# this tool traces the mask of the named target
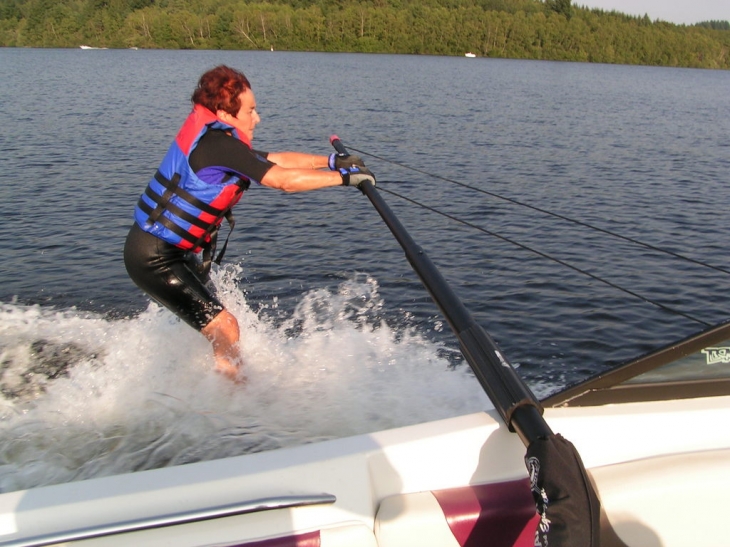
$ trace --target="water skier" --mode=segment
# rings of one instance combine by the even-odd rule
[[[205,336],[212,344],[217,371],[236,381],[245,381],[239,344],[240,332],[237,320],[223,305],[207,285],[211,262],[220,262],[228,240],[214,260],[218,230],[225,217],[233,227],[231,211],[251,182],[288,192],[304,192],[334,186],[358,186],[365,180],[375,183],[374,177],[358,156],[318,155],[295,152],[263,152],[252,149],[254,130],[260,119],[256,109],[256,100],[248,80],[241,71],[222,65],[203,73],[192,96],[193,109],[183,124],[160,166],[137,203],[134,213],[135,221],[127,237],[124,250],[125,267],[132,280],[151,297]]]

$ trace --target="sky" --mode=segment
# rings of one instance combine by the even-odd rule
[[[572,4],[576,6],[584,6],[590,8],[597,8],[609,11],[615,10],[626,14],[642,16],[646,13],[652,21],[658,19],[677,24],[692,24],[703,21],[714,20],[730,21],[730,0],[573,0]]]

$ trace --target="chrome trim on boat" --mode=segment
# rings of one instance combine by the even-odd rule
[[[33,537],[7,541],[0,541],[0,547],[39,547],[74,541],[78,541],[106,536],[166,527],[233,516],[251,513],[315,505],[332,504],[336,502],[336,496],[325,493],[312,495],[299,495],[264,498],[210,508],[178,513],[151,518],[135,520]]]

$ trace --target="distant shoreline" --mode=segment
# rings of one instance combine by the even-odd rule
[[[251,50],[413,54],[504,58],[697,68],[730,69],[730,21],[708,21],[689,26],[651,20],[646,16],[641,17],[574,6],[569,2],[530,0],[449,0],[405,0],[373,6],[345,0],[334,10],[323,0],[284,0],[274,3],[236,4],[231,0],[207,7],[191,0],[180,0],[174,12],[159,7],[153,0],[134,0],[75,13],[69,0],[59,0],[60,9],[49,12],[33,9],[31,0],[16,0],[14,4],[0,11],[0,47],[51,47],[93,49],[136,49]]]

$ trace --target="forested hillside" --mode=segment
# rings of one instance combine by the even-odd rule
[[[716,68],[730,69],[730,32],[727,21],[713,21],[693,26],[683,26],[572,5],[570,0],[271,0],[264,2],[237,0],[1,0],[0,5],[0,45],[20,47],[77,47],[83,44],[97,47],[126,48],[256,49],[458,55],[470,51],[480,56]]]

